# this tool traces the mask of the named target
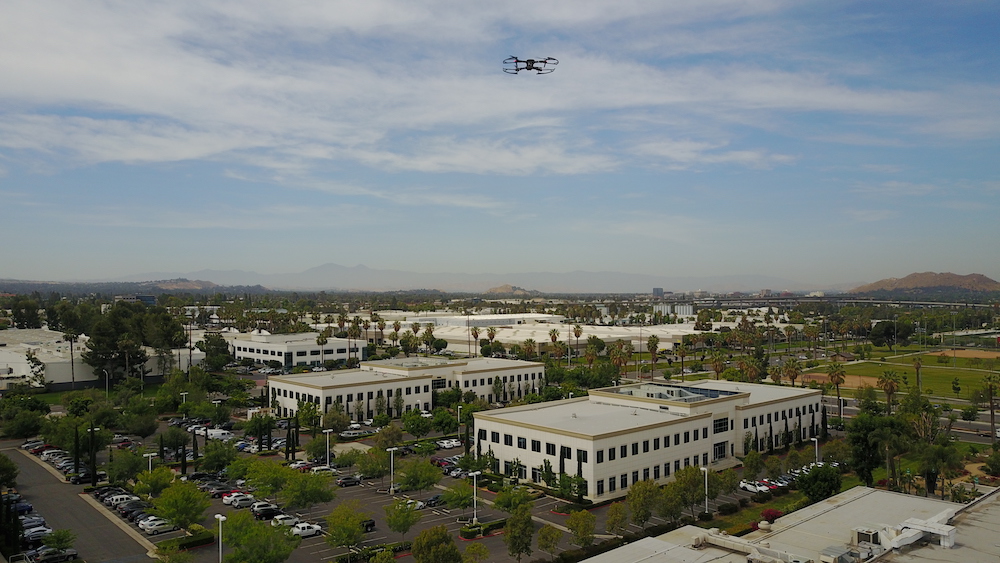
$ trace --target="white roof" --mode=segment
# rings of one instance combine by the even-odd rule
[[[476,418],[482,417],[503,422],[536,425],[564,432],[569,432],[591,437],[598,437],[604,434],[678,421],[685,418],[668,411],[662,410],[612,404],[595,401],[593,397],[583,397],[475,413]]]

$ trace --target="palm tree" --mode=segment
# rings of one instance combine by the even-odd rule
[[[843,407],[841,401],[840,386],[845,382],[846,374],[843,365],[837,362],[833,362],[826,367],[826,370],[830,383],[835,386],[837,393],[839,411],[839,415],[842,420],[843,417]]]
[[[768,367],[767,372],[772,381],[780,386],[781,384],[782,370],[780,366],[775,365]]]
[[[898,390],[900,388],[901,380],[900,376],[894,371],[890,370],[885,370],[879,378],[877,384],[878,387],[882,389],[886,396],[887,400],[887,410],[890,415],[892,412],[892,400],[894,395]]]
[[[356,341],[361,338],[361,330],[360,323],[352,322],[348,329],[349,351],[355,348],[349,344],[352,338]],[[357,357],[357,352],[355,352],[355,357]]]
[[[726,358],[724,352],[717,350],[711,354],[711,365],[712,369],[715,373],[715,379],[718,380],[725,369],[726,363]]]
[[[473,350],[474,358],[477,354],[476,350],[478,350],[479,342],[479,338],[480,332],[478,327],[474,326],[470,330],[471,337],[474,343],[472,352]]]
[[[497,334],[498,330],[496,327],[491,326],[487,327],[486,334],[490,344],[492,345]]]
[[[652,366],[652,370],[650,375],[650,379],[652,379],[652,373],[655,372],[658,359],[658,350],[659,338],[655,335],[651,335],[647,340],[647,351],[650,353]]]
[[[990,433],[992,444],[996,444],[995,414],[994,399],[1000,386],[1000,376],[994,373],[990,373],[983,377],[983,387],[988,396],[990,413]]]
[[[588,369],[592,369],[594,363],[598,357],[598,353],[596,347],[592,345],[588,345],[585,350],[584,354],[584,358],[587,364]]]
[[[820,327],[813,325],[808,325],[804,327],[803,331],[810,342],[810,347],[812,356],[815,360],[815,353],[816,346],[820,332]]]
[[[529,338],[522,343],[522,350],[525,356],[526,361],[532,359],[536,352],[536,343],[533,339]]]
[[[367,345],[369,342],[368,336],[368,332],[371,326],[371,322],[370,321],[366,319],[361,322],[361,326],[363,327],[364,333],[364,337]]]
[[[316,341],[317,345],[320,347],[321,357],[321,365],[325,365],[325,352],[324,348],[328,341],[327,332],[329,329],[328,327],[318,334]]]
[[[549,330],[549,335],[550,339],[553,346],[554,346],[557,341],[558,341],[560,334],[558,329],[554,328]]]
[[[380,345],[384,343],[384,331],[387,325],[384,319],[378,318],[376,326],[379,331],[379,343]]]
[[[915,370],[916,378],[916,384],[918,389],[923,390],[922,384],[921,373],[922,363],[920,358],[921,357],[917,356],[912,359],[912,363]]]
[[[797,330],[793,325],[787,325],[784,330],[786,337],[788,345],[788,353],[792,355],[792,346],[791,344],[793,336],[796,336]]]
[[[790,358],[784,362],[782,369],[783,369],[785,378],[789,379],[793,388],[795,380],[802,374],[801,366],[798,360],[794,358]]]
[[[348,320],[348,318],[345,312],[341,311],[337,317],[337,324],[339,328],[339,332],[343,332],[346,324]]]
[[[71,329],[66,332],[63,335],[64,340],[69,343],[70,347],[71,363],[71,389],[75,389],[75,371],[74,348],[74,343],[78,341],[78,334],[73,330]]]
[[[680,358],[681,362],[681,380],[684,381],[684,377],[685,373],[684,368],[684,362],[685,358],[689,353],[687,347],[683,343],[675,350],[675,354]]]
[[[395,320],[392,324],[393,331],[397,334],[397,338],[402,328],[402,324],[399,320]]]
[[[583,333],[583,329],[580,324],[575,324],[573,327],[573,333],[576,339],[576,343],[575,352],[579,355],[579,340]]]
[[[421,323],[416,321],[411,324],[411,331],[413,332],[414,336],[419,336],[419,333],[421,329]]]
[[[889,484],[887,488],[891,489],[893,483],[898,482],[898,476],[894,462],[895,453],[899,451],[902,444],[902,438],[897,431],[890,426],[881,426],[874,431],[867,437],[874,447],[875,445],[885,453],[885,461],[887,476],[889,479]]]

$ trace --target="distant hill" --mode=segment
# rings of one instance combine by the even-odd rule
[[[485,291],[484,294],[488,295],[509,296],[534,296],[541,295],[540,292],[532,290],[527,290],[523,288],[509,284],[506,284],[501,286],[492,288]]]
[[[269,292],[269,289],[261,286],[221,286],[210,281],[177,278],[165,280],[136,282],[118,281],[86,282],[81,281],[71,282],[0,279],[0,293],[5,292],[16,294],[29,294],[36,293],[45,294],[52,292],[75,295],[96,294],[107,296],[119,295],[150,294],[154,295],[180,293],[212,293],[243,294],[261,294]]]
[[[1000,292],[1000,283],[980,274],[964,275],[949,273],[922,272],[924,273],[913,273],[903,278],[888,278],[852,289],[848,293],[857,294],[905,294],[909,295],[954,294],[972,294]]]

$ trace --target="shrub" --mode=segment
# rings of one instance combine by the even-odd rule
[[[380,552],[385,551],[391,551],[395,554],[410,550],[413,542],[405,541],[395,543],[375,545],[362,548],[358,551],[346,554],[341,556],[336,559],[336,563],[357,563],[366,562]]]
[[[713,519],[713,513],[711,512],[700,512],[698,516],[698,519],[702,521],[709,521]]]
[[[749,505],[750,499],[743,497],[741,497],[738,502],[740,507],[743,508],[747,507]]]
[[[768,521],[766,522],[773,523],[777,519],[783,515],[783,512],[779,510],[771,508],[769,508],[762,511],[761,516],[762,519]]]
[[[690,516],[684,516],[679,519],[681,526],[688,525],[693,525],[695,522],[694,518]]]
[[[487,535],[497,530],[505,527],[507,519],[503,519],[495,521],[484,524],[481,526],[482,530],[481,532],[483,535]]]
[[[739,505],[732,503],[726,503],[718,505],[718,512],[723,515],[730,515],[735,513],[739,511]]]
[[[769,492],[758,492],[752,497],[754,502],[760,504],[768,502],[773,499],[773,495]]]
[[[215,542],[215,536],[214,532],[210,531],[199,525],[193,524],[191,528],[192,535],[183,537],[176,538],[160,542],[159,546],[165,548],[174,547],[180,551],[211,544]],[[202,529],[197,533],[193,533],[196,527]]]
[[[462,526],[459,531],[460,537],[464,539],[474,539],[480,536],[482,530],[482,526]]]
[[[490,492],[497,493],[498,493],[502,487],[499,483],[491,483],[486,487]]]
[[[785,487],[779,487],[776,489],[772,490],[771,494],[775,497],[783,496],[789,493],[789,489]]]

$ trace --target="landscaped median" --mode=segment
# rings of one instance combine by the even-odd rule
[[[175,549],[179,551],[182,551],[211,544],[216,541],[215,533],[198,524],[192,524],[187,530],[189,535],[163,541],[158,544],[158,549],[163,550]]]
[[[365,547],[347,554],[336,557],[336,563],[350,563],[367,562],[378,553],[389,550],[396,556],[404,555],[408,553],[412,546],[412,542],[406,541],[402,542],[391,543]]]
[[[459,529],[460,538],[464,540],[473,540],[494,535],[498,535],[502,533],[508,519],[502,519],[486,523],[482,523],[475,525],[466,525]]]

